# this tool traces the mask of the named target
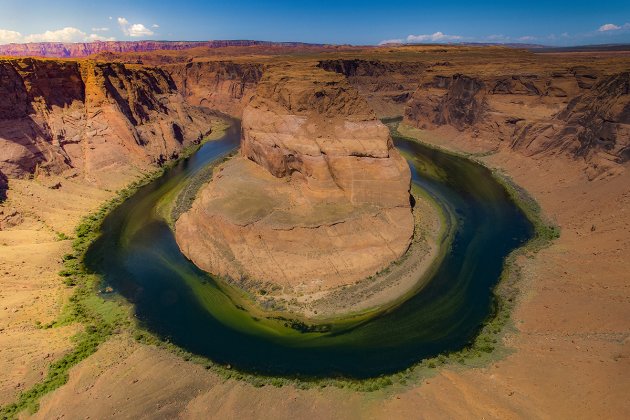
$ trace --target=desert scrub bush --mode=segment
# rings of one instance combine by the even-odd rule
[[[64,233],[62,232],[55,232],[56,236],[56,240],[60,241],[65,240],[72,239]]]

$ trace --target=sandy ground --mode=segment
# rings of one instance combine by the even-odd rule
[[[502,169],[536,198],[546,214],[562,227],[562,237],[533,257],[520,260],[523,269],[522,292],[513,319],[518,332],[505,337],[512,353],[484,368],[442,368],[432,377],[410,386],[369,393],[335,389],[256,388],[244,382],[220,380],[214,373],[162,350],[137,343],[123,335],[112,338],[98,352],[71,370],[69,384],[42,398],[40,411],[34,416],[41,418],[148,418],[167,417],[200,418],[548,418],[630,418],[630,356],[630,170],[613,177],[588,181],[579,165],[559,158],[531,159],[505,150],[482,159],[490,166]],[[41,192],[47,215],[44,222],[30,221],[14,230],[0,232],[1,255],[2,291],[0,295],[2,372],[1,395],[5,402],[15,395],[17,383],[35,381],[48,353],[58,354],[68,348],[68,331],[34,329],[34,319],[52,319],[66,293],[54,275],[60,266],[57,261],[69,244],[55,241],[51,229],[63,231],[63,226],[56,227],[53,216],[74,197],[73,205],[88,210],[109,194],[87,189],[82,194],[65,196],[63,187],[52,194]],[[468,142],[447,130],[423,135],[424,140],[452,149],[484,151],[489,147],[481,141]],[[13,195],[34,184],[26,181]],[[78,220],[71,212],[66,227]],[[18,340],[19,348],[8,345]]]
[[[2,207],[6,215],[10,210],[17,210],[23,219],[23,223],[0,230],[0,373],[0,404],[3,405],[14,400],[19,392],[30,387],[44,377],[48,365],[73,346],[68,338],[78,331],[78,326],[69,326],[51,329],[41,329],[35,323],[39,321],[43,326],[57,318],[70,292],[62,283],[57,273],[62,269],[61,257],[71,250],[71,239],[60,240],[58,233],[72,235],[74,227],[85,213],[99,206],[111,193],[88,187],[77,182],[59,179],[47,179],[45,185],[37,181],[11,180],[9,197]],[[59,189],[48,188],[58,182],[62,182]]]

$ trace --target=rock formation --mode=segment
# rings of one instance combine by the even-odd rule
[[[260,79],[263,71],[263,66],[255,63],[240,63],[229,61],[208,61],[169,65],[163,67],[172,77],[179,92],[189,104],[220,111],[233,116],[241,116],[244,107],[252,96],[257,83]]]
[[[310,67],[281,67],[267,70],[257,88],[255,96],[243,112],[241,156],[229,161],[216,171],[211,182],[203,188],[191,208],[176,222],[176,238],[183,252],[203,270],[237,279],[253,279],[311,291],[351,283],[375,273],[403,254],[409,245],[414,225],[409,199],[410,173],[406,162],[394,148],[387,129],[376,117],[363,98],[340,75]]]
[[[348,80],[368,102],[380,117],[387,117],[403,115],[407,101],[418,87],[422,76],[429,64],[422,62],[408,62],[376,60],[350,59],[338,59],[334,60],[323,60],[319,62],[318,66],[328,71],[333,71],[344,75]]]
[[[172,78],[164,70],[87,61],[78,62],[29,59],[0,60],[0,170],[10,177],[21,177],[35,173],[73,173],[105,186],[118,186],[129,179],[118,179],[118,175],[134,173],[152,163],[160,163],[175,155],[186,145],[201,139],[210,130],[212,115],[186,103],[178,92]],[[98,176],[107,173],[111,176]]]
[[[8,179],[4,173],[3,174],[1,170],[0,172],[0,202],[4,201],[6,197],[6,192],[8,188]]]
[[[321,44],[308,44],[296,42],[276,42],[245,40],[215,40],[211,41],[100,41],[79,43],[53,42],[39,42],[33,43],[0,45],[0,56],[21,56],[67,58],[78,58],[106,52],[122,53],[135,52],[133,53],[143,52],[176,50],[176,51],[202,47],[209,48],[242,47],[282,47],[286,48],[314,46],[321,46]]]
[[[578,156],[588,156],[602,153],[619,163],[627,162],[630,158],[630,72],[625,72],[607,77],[598,82],[587,92],[571,100],[564,110],[555,117],[566,124],[555,137],[559,143]]]
[[[629,73],[618,73],[607,76],[602,76],[586,71],[582,67],[564,71],[554,71],[551,75],[474,76],[455,74],[451,76],[433,76],[419,87],[407,104],[405,121],[424,130],[447,125],[462,131],[470,131],[472,139],[479,136],[496,141],[527,155],[567,155],[573,158],[582,158],[590,166],[589,175],[595,176],[630,158],[630,102]]]

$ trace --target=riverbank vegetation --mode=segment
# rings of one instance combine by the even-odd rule
[[[83,218],[76,228],[74,239],[64,235],[62,239],[73,239],[72,252],[62,256],[63,268],[59,273],[64,285],[73,288],[73,292],[58,319],[48,324],[35,323],[41,328],[54,328],[75,323],[82,325],[82,330],[72,338],[74,345],[73,349],[50,365],[45,379],[19,395],[17,400],[0,408],[0,418],[15,418],[21,411],[36,412],[38,408],[38,402],[41,397],[67,383],[70,369],[74,366],[94,353],[112,334],[132,330],[137,327],[132,315],[133,311],[131,305],[118,298],[111,297],[100,289],[102,279],[97,275],[88,272],[82,262],[88,248],[99,236],[101,226],[106,216],[113,210],[134,194],[137,190],[162,176],[180,160],[188,158],[198,150],[203,143],[218,137],[215,131],[211,137],[206,138],[202,143],[192,145],[184,149],[177,159],[168,162],[156,170],[146,174],[117,192],[116,196],[103,204],[97,211]],[[224,123],[216,126],[220,134],[229,126]]]
[[[87,249],[99,236],[102,223],[107,215],[143,186],[162,176],[177,161],[172,161],[155,171],[130,184],[94,213],[86,217],[76,228],[72,252],[63,256],[64,268],[59,274],[66,285],[73,288],[73,293],[60,318],[53,323],[39,326],[43,328],[53,328],[71,323],[80,323],[84,329],[74,337],[74,349],[50,365],[46,379],[20,394],[17,401],[0,409],[0,418],[13,418],[25,409],[32,412],[37,410],[39,398],[68,382],[70,368],[96,352],[99,346],[114,334],[130,334],[141,343],[158,346],[174,353],[187,360],[200,364],[211,370],[225,380],[243,380],[256,387],[293,385],[298,388],[312,388],[332,386],[360,391],[374,391],[394,385],[404,386],[432,374],[441,366],[482,366],[510,351],[501,343],[505,333],[514,329],[509,318],[518,298],[520,271],[517,259],[522,256],[529,256],[546,246],[560,235],[558,227],[543,218],[540,208],[534,199],[508,177],[493,169],[494,176],[505,188],[535,228],[535,235],[527,244],[515,250],[506,258],[501,278],[494,290],[493,310],[480,327],[480,331],[470,343],[462,349],[426,359],[402,371],[367,379],[288,377],[266,376],[240,371],[228,365],[220,365],[206,358],[192,354],[171,343],[162,340],[139,325],[133,318],[133,309],[130,304],[103,290],[99,276],[88,272],[82,262]],[[199,145],[182,152],[180,159],[188,157],[197,150]]]

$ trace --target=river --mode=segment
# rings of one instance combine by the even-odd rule
[[[326,332],[300,332],[281,321],[263,319],[252,315],[233,299],[233,294],[225,293],[225,286],[197,268],[180,252],[171,229],[159,210],[165,198],[191,180],[196,173],[239,146],[240,126],[236,122],[221,139],[206,143],[188,159],[181,161],[160,178],[145,186],[106,217],[100,238],[88,249],[85,260],[88,269],[103,276],[104,282],[134,305],[136,315],[143,327],[191,352],[244,371],[269,375],[365,378],[402,370],[425,358],[464,347],[471,341],[493,309],[493,288],[499,280],[506,256],[533,236],[533,226],[488,169],[468,159],[439,151],[400,137],[394,137],[395,144],[408,160],[412,171],[412,181],[437,201],[455,220],[455,234],[447,254],[426,286],[403,302],[359,323],[336,323]]]

